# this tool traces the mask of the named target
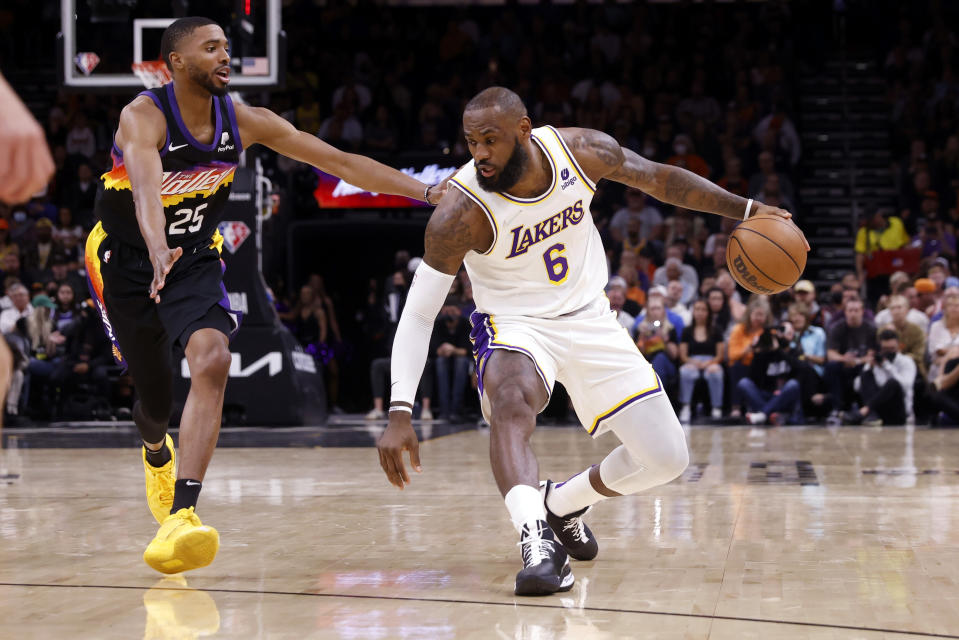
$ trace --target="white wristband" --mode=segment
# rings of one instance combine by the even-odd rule
[[[750,198],[747,203],[743,220],[744,221],[748,220],[754,200]]]
[[[404,405],[400,405],[398,406],[393,406],[389,407],[389,413],[396,412],[404,412],[412,414],[412,408]]]

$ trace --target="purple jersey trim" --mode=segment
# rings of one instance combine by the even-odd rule
[[[227,108],[227,112],[230,122],[231,128],[237,147],[236,149],[237,153],[242,153],[243,147],[238,128],[238,124],[234,108],[233,102],[228,93],[224,97],[224,102]]]
[[[168,97],[175,120],[181,132],[190,144],[200,150],[208,152],[214,151],[220,139],[222,131],[222,117],[218,98],[213,95],[213,102],[215,114],[215,130],[213,138],[209,145],[205,145],[201,143],[194,138],[185,124],[182,118],[176,98],[173,83],[168,83],[166,87]]]

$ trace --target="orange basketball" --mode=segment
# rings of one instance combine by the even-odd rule
[[[757,216],[740,223],[730,236],[726,252],[726,261],[730,273],[739,284],[751,292],[768,295],[780,292],[790,287],[798,281],[806,265],[807,253],[803,232],[790,220],[777,216]]]

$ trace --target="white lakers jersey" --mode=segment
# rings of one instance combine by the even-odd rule
[[[544,193],[535,198],[520,198],[503,193],[485,191],[479,186],[473,161],[460,168],[450,182],[480,206],[487,216],[494,231],[493,244],[486,253],[469,252],[464,261],[472,286],[477,309],[480,313],[516,315],[552,318],[581,309],[596,299],[602,292],[608,281],[608,272],[602,243],[589,209],[595,187],[578,164],[557,130],[549,126],[532,130],[532,139],[546,155],[552,170],[552,182]]]

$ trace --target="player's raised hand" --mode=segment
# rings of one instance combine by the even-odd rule
[[[403,451],[409,451],[410,464],[417,473],[422,471],[419,458],[419,442],[411,423],[411,414],[404,411],[394,411],[389,413],[389,424],[377,443],[381,466],[386,474],[389,482],[402,490],[405,484],[410,484],[410,479],[403,461]]]
[[[23,202],[29,199],[31,195],[41,190],[49,181],[54,171],[54,165],[43,130],[1,75],[0,78],[0,112],[4,113],[0,121],[0,201],[12,204]]]
[[[790,212],[784,209],[763,204],[757,202],[753,216],[760,216],[764,215],[777,216],[787,219],[791,219],[792,215]],[[810,251],[810,246],[807,240],[803,237],[807,251]]]
[[[155,300],[156,303],[160,303],[160,290],[165,286],[165,279],[175,263],[183,254],[183,250],[180,246],[173,249],[168,249],[155,253],[151,253],[151,260],[154,270],[154,277],[150,289],[150,298]]]

